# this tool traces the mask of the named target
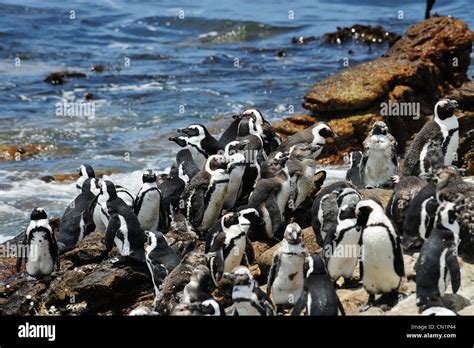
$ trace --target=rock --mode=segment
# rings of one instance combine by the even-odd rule
[[[338,289],[337,294],[344,308],[347,315],[360,315],[360,308],[366,304],[368,300],[368,295],[364,288],[359,288],[357,289]]]
[[[62,85],[66,83],[67,82],[66,78],[87,78],[87,75],[83,73],[78,72],[74,72],[65,71],[61,72],[56,72],[52,73],[45,78],[44,81],[50,84],[55,85]]]
[[[87,306],[92,313],[111,311],[118,314],[132,302],[137,296],[152,290],[152,284],[148,274],[145,263],[133,263],[125,265],[121,264],[112,264],[109,259],[101,263],[78,284],[75,289],[77,293],[78,300],[87,302]]]
[[[257,262],[260,269],[261,275],[266,280],[271,266],[274,252],[278,249],[281,243],[281,242],[276,244],[259,255],[255,254]],[[313,231],[311,227],[309,227],[303,230],[303,236],[304,244],[309,254],[311,255],[319,251],[320,247],[317,245],[315,236]]]
[[[450,17],[437,17],[426,20],[407,29],[406,34],[396,42],[383,57],[352,67],[347,68],[315,84],[305,96],[303,106],[312,112],[314,121],[308,115],[303,118],[309,122],[299,123],[297,117],[293,116],[275,125],[275,130],[283,139],[307,127],[317,120],[328,122],[338,135],[343,134],[337,144],[329,143],[325,148],[319,159],[320,164],[342,163],[343,153],[361,149],[362,143],[367,134],[367,130],[375,121],[383,118],[399,143],[399,152],[402,153],[413,134],[419,131],[426,121],[424,116],[432,114],[433,106],[441,96],[452,95],[461,99],[462,107],[472,107],[472,83],[468,82],[466,74],[474,35],[463,21]],[[391,117],[387,115],[381,115],[381,102],[389,103],[414,102],[420,103],[420,116],[416,121],[411,117]],[[359,119],[358,125],[351,124]],[[469,166],[466,161],[463,166]]]
[[[26,159],[49,152],[53,151],[56,147],[54,145],[34,144],[27,144],[19,146],[17,145],[12,145],[4,144],[0,146],[0,160],[9,160],[20,161]]]
[[[79,178],[79,174],[77,173],[65,173],[61,174],[56,174],[44,176],[40,178],[42,180],[46,182],[57,181],[62,182],[75,181]],[[105,175],[110,175],[114,173],[114,171],[110,170],[94,170],[95,174],[97,178],[101,178]]]
[[[340,44],[350,41],[362,42],[369,44],[382,44],[388,42],[391,47],[400,37],[400,35],[386,31],[382,26],[375,26],[375,27],[357,24],[350,27],[344,27],[342,28],[338,27],[336,32],[324,34],[321,38],[322,43]]]
[[[105,234],[101,232],[96,232],[88,235],[82,240],[77,244],[75,248],[63,254],[62,259],[70,261],[72,266],[75,267],[87,264],[95,263],[99,263],[104,260],[108,258],[108,253],[104,244],[103,239],[105,238]]]

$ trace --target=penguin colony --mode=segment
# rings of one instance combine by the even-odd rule
[[[159,178],[151,169],[143,172],[142,185],[137,195],[107,180],[96,179],[93,167],[87,164],[80,166],[77,187],[80,193],[66,209],[62,218],[57,243],[43,208],[33,209],[24,242],[31,249],[28,258],[18,260],[18,271],[25,260],[28,276],[48,280],[55,268],[59,270],[59,255],[71,249],[89,233],[104,233],[104,242],[108,251],[116,247],[124,262],[142,262],[146,264],[155,294],[153,308],[136,309],[133,314],[186,315],[333,315],[344,314],[344,309],[336,293],[336,288],[364,287],[370,299],[361,311],[375,305],[387,310],[404,296],[398,292],[404,275],[403,249],[422,248],[416,266],[416,304],[425,315],[453,313],[444,306],[443,297],[450,283],[454,293],[459,289],[461,281],[457,253],[472,247],[474,187],[462,180],[459,170],[451,165],[458,146],[458,123],[454,113],[457,103],[444,98],[435,105],[434,116],[415,137],[405,154],[403,171],[399,173],[399,163],[396,153],[397,143],[384,122],[376,122],[363,144],[364,151],[348,154],[350,165],[346,179],[320,188],[326,176],[324,171],[317,172],[315,161],[329,138],[337,137],[326,123],[318,123],[281,142],[270,124],[258,110],[252,108],[236,116],[218,140],[201,124],[189,125],[170,138],[180,149],[168,174]],[[253,241],[264,241],[276,247],[268,277],[264,278],[253,272],[255,262]],[[311,223],[320,252],[310,255],[304,244],[302,228],[293,218],[297,208],[311,210]],[[386,210],[378,201],[365,198],[359,188],[395,187]],[[358,264],[360,279],[353,277]]]

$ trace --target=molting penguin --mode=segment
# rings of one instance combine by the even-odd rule
[[[212,298],[211,293],[212,281],[209,269],[203,265],[198,265],[194,270],[191,276],[190,281],[184,288],[181,303],[185,303],[202,302]]]
[[[342,276],[344,279],[344,286],[349,287],[351,278],[357,264],[359,256],[359,242],[361,235],[361,231],[357,227],[357,222],[355,212],[356,206],[361,199],[360,195],[355,189],[349,188],[345,188],[339,195],[337,199],[339,210],[337,221],[337,225],[335,231],[327,234],[324,243],[324,252],[328,273],[335,282]]]
[[[399,237],[393,225],[390,220],[385,214],[381,205],[372,200],[361,200],[356,207],[356,214],[357,224],[362,230],[361,243],[363,248],[360,263],[360,270],[362,282],[369,295],[368,305],[364,309],[370,306],[385,303],[390,306],[395,304],[398,299],[398,291],[402,278],[405,274],[403,256]],[[383,294],[380,298],[375,301],[375,294]]]
[[[316,146],[309,144],[297,144],[290,149],[290,156],[287,165],[289,170],[291,190],[288,202],[288,206],[293,211],[298,208],[309,195],[314,185],[314,177],[316,170],[316,164],[314,160],[314,153],[320,149],[320,146]]]
[[[291,147],[297,144],[304,143],[311,144],[320,148],[314,152],[314,156],[315,160],[318,157],[326,143],[326,138],[331,138],[335,139],[336,137],[335,133],[332,130],[327,124],[320,122],[295,134],[288,137],[277,149],[277,151],[284,152],[290,151]]]
[[[155,302],[156,304],[156,310],[162,315],[168,315],[178,302],[179,303],[183,295],[183,289],[190,281],[191,276],[193,273],[194,269],[200,265],[206,265],[206,259],[204,253],[192,251],[185,255],[179,265],[170,272],[161,285],[160,292]]]
[[[150,231],[158,231],[160,220],[167,218],[166,213],[162,213],[161,202],[162,200],[161,193],[158,188],[156,174],[151,170],[145,170],[142,176],[142,180],[143,184],[138,193],[135,203],[134,211],[138,218],[142,229]]]
[[[398,161],[396,153],[397,143],[394,137],[388,131],[387,125],[381,121],[374,122],[372,129],[363,143],[364,149],[364,153],[360,167],[360,175],[365,186],[370,188],[379,187],[392,187],[391,177],[398,174]]]
[[[155,293],[155,302],[159,294],[159,289],[165,278],[180,262],[180,258],[176,252],[168,246],[168,244],[165,238],[161,232],[144,231],[147,238],[147,246],[145,252],[145,259],[153,282]]]
[[[224,215],[221,220],[222,231],[216,235],[210,246],[208,256],[210,269],[212,278],[216,286],[219,286],[222,276],[226,272],[230,272],[236,267],[241,264],[246,248],[247,238],[246,234],[250,226],[250,222],[243,214],[235,212]]]
[[[195,229],[202,232],[210,228],[218,219],[222,209],[226,195],[229,181],[229,176],[226,169],[227,165],[224,156],[218,155],[211,155],[208,159],[204,170],[195,175],[185,188],[181,196],[181,201],[184,206],[184,211],[188,220]]]
[[[303,290],[294,307],[291,314],[294,315],[299,315],[304,311],[307,316],[336,316],[338,313],[338,307],[342,315],[346,315],[344,309],[338,297],[333,283],[328,275],[322,258],[317,254],[315,254],[308,258],[308,269],[304,283]]]
[[[58,248],[54,234],[47,218],[47,214],[43,208],[34,208],[31,213],[30,217],[31,221],[26,231],[23,243],[27,250],[28,254],[25,258],[26,266],[26,270],[29,275],[36,278],[40,278],[49,279],[51,274],[54,270],[55,265],[58,271],[60,269]],[[19,253],[16,266],[18,273],[21,269],[23,260],[22,253]]]
[[[433,139],[440,139],[444,156],[444,165],[450,165],[458,148],[459,138],[459,124],[454,112],[458,105],[456,101],[447,99],[442,99],[436,103],[434,110],[434,119],[427,122],[417,134],[407,150],[405,157],[403,175],[408,176],[412,175],[416,176],[420,175],[420,163],[424,162],[427,154],[427,147],[424,146]]]
[[[101,192],[99,198],[101,209],[106,209],[101,213],[109,215],[108,222],[106,229],[105,244],[108,252],[116,245],[121,255],[127,257],[140,261],[145,261],[144,245],[145,239],[144,231],[140,226],[139,220],[131,208],[121,199],[117,195],[114,184],[109,181],[102,181],[101,188]]]
[[[415,176],[409,176],[403,177],[396,184],[388,203],[387,202],[386,211],[387,215],[393,220],[397,228],[397,232],[402,233],[406,214],[409,207],[413,199],[418,193],[427,183],[425,180]]]
[[[363,188],[364,186],[361,176],[360,169],[360,165],[362,161],[363,153],[360,151],[354,151],[349,154],[348,162],[349,162],[351,166],[347,172],[346,173],[346,180],[353,184],[355,187],[359,188]]]
[[[234,304],[234,315],[245,316],[272,316],[275,314],[273,305],[269,297],[258,287],[258,283],[254,280],[251,273],[247,267],[243,266],[239,266],[230,273],[224,273],[224,278],[231,281],[233,283],[232,296],[232,300]]]
[[[61,219],[60,224],[58,241],[58,245],[60,253],[63,253],[74,248],[76,244],[84,238],[86,234],[85,222],[83,218],[83,214],[88,208],[91,203],[100,192],[99,186],[95,178],[89,178],[84,181],[82,185],[82,191],[67,207]]]
[[[192,124],[185,128],[176,130],[184,135],[177,137],[171,137],[169,140],[176,142],[179,146],[188,148],[192,156],[194,161],[200,170],[205,167],[206,162],[210,155],[217,154],[219,150],[223,150],[223,147],[219,143],[209,132],[206,127],[200,124]]]
[[[342,190],[346,188],[354,188],[353,185],[346,181],[338,181],[322,188],[315,197],[313,204],[311,213],[312,219],[312,227],[315,234],[317,243],[320,247],[324,247],[324,241],[328,232],[336,230],[338,210],[337,197]]]
[[[302,242],[302,231],[300,227],[297,223],[289,223],[285,231],[284,239],[281,243],[280,247],[276,250],[273,256],[272,264],[268,278],[267,289],[267,295],[273,294],[273,301],[277,307],[277,311],[281,312],[284,307],[293,306],[302,293],[304,281],[304,270],[307,252]]]
[[[415,267],[416,275],[416,290],[417,306],[421,307],[437,305],[446,291],[450,277],[452,286],[453,293],[457,292],[460,286],[461,276],[457,256],[457,247],[459,236],[459,225],[456,219],[454,203],[448,202],[443,202],[438,208],[436,220],[436,225],[430,236],[425,242],[422,247]]]
[[[89,178],[95,178],[95,174],[94,170],[91,165],[87,164],[85,164],[80,166],[78,170],[79,176],[78,180],[76,182],[76,188],[80,191],[78,192],[82,192],[82,186],[85,181]]]

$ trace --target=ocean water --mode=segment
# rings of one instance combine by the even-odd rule
[[[44,175],[75,172],[81,163],[91,163],[95,169],[110,169],[116,172],[110,179],[137,192],[140,185],[141,171],[148,168],[164,171],[171,165],[177,146],[166,139],[177,129],[190,123],[203,123],[216,135],[223,131],[231,115],[250,107],[258,107],[272,123],[295,113],[303,112],[302,97],[313,83],[343,68],[344,57],[353,65],[378,57],[387,49],[386,45],[368,45],[357,43],[329,45],[314,41],[306,45],[291,45],[291,38],[295,36],[320,36],[341,26],[359,24],[382,25],[387,30],[402,34],[405,29],[423,18],[425,1],[312,0],[274,1],[266,0],[255,2],[245,0],[169,1],[84,0],[68,3],[61,1],[0,1],[0,144],[35,144],[54,145],[54,150],[33,159],[0,162],[0,242],[17,234],[27,226],[29,213],[34,206],[43,206],[51,216],[61,216],[65,207],[76,195],[75,183],[46,183],[38,179]],[[432,11],[461,18],[474,28],[474,8],[470,0],[438,1]],[[94,96],[94,114],[58,115],[58,103],[84,101],[86,93]],[[87,78],[67,78],[65,85],[52,85],[43,81],[51,73],[63,70],[85,73]],[[330,167],[329,180],[343,179],[345,167]],[[105,71],[100,73],[88,69],[97,64],[105,65]],[[285,57],[276,56],[279,49],[285,49]]]

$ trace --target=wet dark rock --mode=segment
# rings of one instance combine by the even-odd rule
[[[302,45],[304,44],[308,44],[309,42],[316,41],[316,37],[312,36],[305,37],[301,36],[299,37],[294,37],[291,39],[291,43],[294,44],[298,44]]]
[[[104,72],[106,70],[106,66],[102,64],[97,64],[95,65],[91,67],[90,66],[90,70],[95,72],[100,73]]]
[[[398,34],[386,31],[382,26],[370,26],[357,24],[350,27],[338,27],[335,32],[324,34],[321,38],[322,43],[341,44],[350,41],[362,42],[369,44],[380,44],[387,43],[391,46],[401,37]]]
[[[43,81],[53,85],[62,85],[66,83],[67,82],[66,78],[87,78],[87,75],[83,73],[77,72],[72,72],[66,71],[62,72],[54,72],[47,76]]]

